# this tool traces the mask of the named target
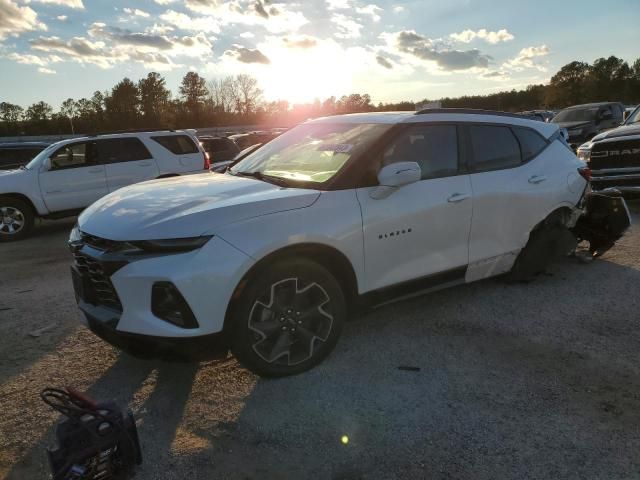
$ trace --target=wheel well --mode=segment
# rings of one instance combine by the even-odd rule
[[[226,313],[224,324],[225,332],[230,324],[230,317],[244,289],[250,280],[275,263],[288,259],[294,258],[298,259],[302,258],[313,261],[325,268],[333,275],[343,290],[348,307],[354,307],[358,294],[357,279],[352,265],[345,255],[334,248],[325,245],[312,243],[289,246],[273,252],[260,260],[246,273],[236,287],[233,294]]]
[[[4,194],[0,194],[0,199],[3,198],[11,198],[20,200],[26,203],[31,209],[34,216],[38,216],[38,214],[37,210],[30,199],[26,196],[22,194],[18,193],[8,193]]]

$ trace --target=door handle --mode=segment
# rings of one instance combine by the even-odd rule
[[[448,197],[447,201],[450,203],[456,203],[460,202],[469,198],[470,196],[469,194],[455,193],[454,194],[449,197]]]
[[[89,169],[89,173],[101,173],[103,172],[103,168],[99,167],[97,168],[95,168]]]
[[[542,182],[546,181],[547,178],[545,176],[533,175],[535,176],[531,176],[528,180],[529,183],[534,184],[538,184]]]

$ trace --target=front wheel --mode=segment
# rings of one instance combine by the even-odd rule
[[[288,260],[276,264],[256,275],[249,282],[242,293],[232,317],[232,351],[241,364],[256,374],[266,377],[277,377],[297,374],[312,368],[328,356],[335,346],[340,335],[346,315],[346,302],[341,287],[331,273],[321,266],[309,260]]]
[[[20,199],[9,197],[0,197],[0,242],[7,242],[20,240],[28,236],[34,224],[34,215],[32,210],[28,204]]]

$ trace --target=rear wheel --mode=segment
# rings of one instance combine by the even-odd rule
[[[0,197],[0,242],[6,242],[20,240],[28,236],[34,224],[34,215],[30,205],[20,199],[9,197]]]
[[[327,270],[312,261],[304,260],[289,260],[273,265],[252,278],[242,292],[232,319],[232,351],[241,364],[258,375],[269,377],[276,377],[297,374],[312,368],[326,358],[336,345],[346,316],[345,298],[338,282]]]

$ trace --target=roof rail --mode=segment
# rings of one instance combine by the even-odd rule
[[[145,129],[135,129],[121,130],[98,132],[93,133],[86,135],[89,137],[104,135],[119,134],[134,133],[153,132],[157,132],[164,131],[175,132],[175,129],[165,128],[149,128]]]
[[[416,112],[415,115],[428,114],[441,114],[445,113],[458,114],[468,114],[485,115],[502,116],[526,119],[530,117],[526,117],[528,116],[507,112],[498,111],[490,110],[476,109],[458,108],[431,108],[425,109]]]

